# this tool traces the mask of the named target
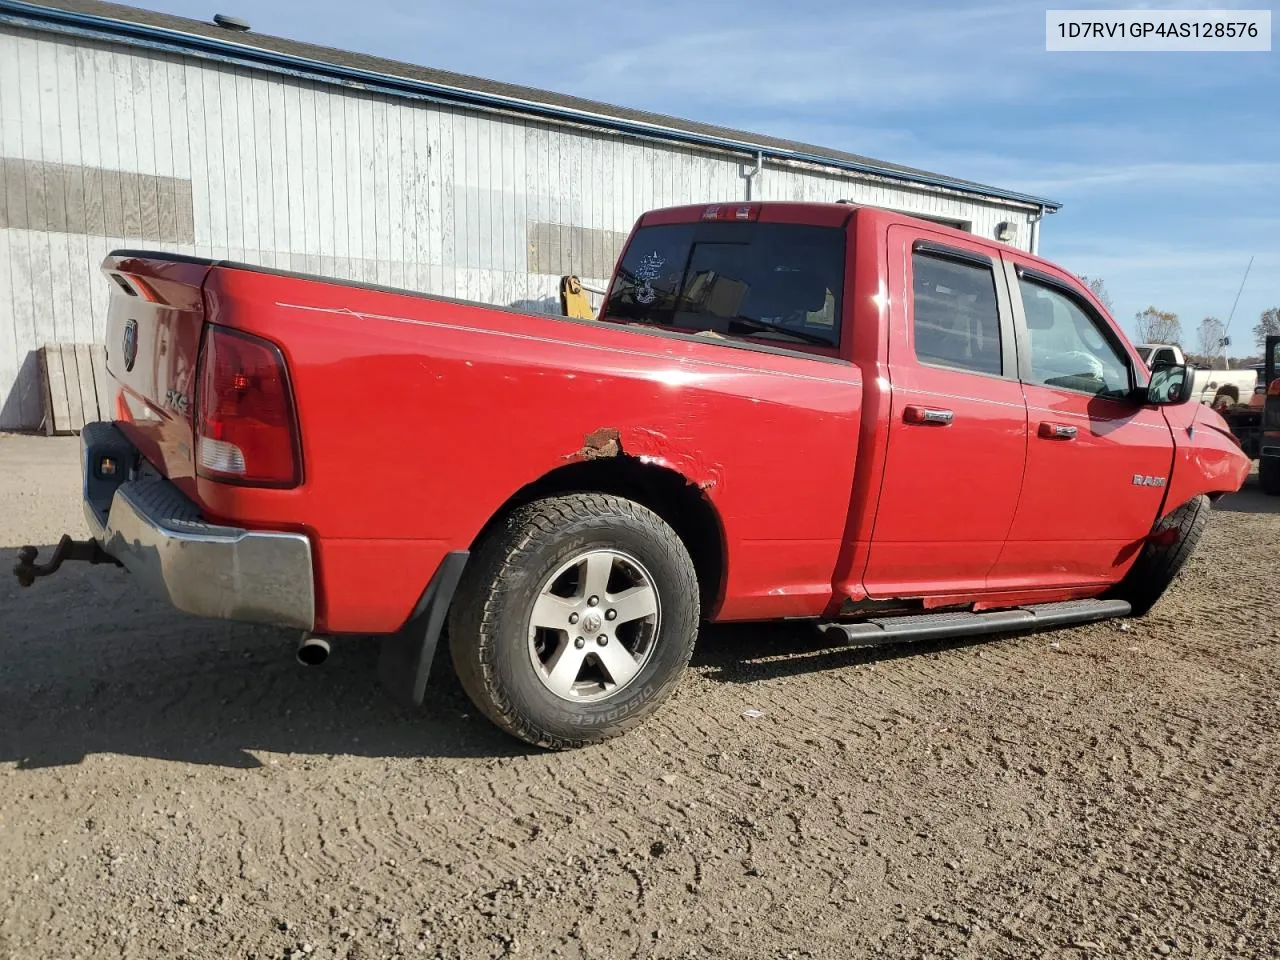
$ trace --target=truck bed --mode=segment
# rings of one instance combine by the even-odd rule
[[[118,385],[117,421],[146,457],[193,501],[211,522],[313,533],[319,577],[318,622],[331,631],[399,628],[450,544],[471,542],[507,499],[554,470],[626,453],[662,476],[688,478],[718,516],[734,518],[719,534],[736,557],[721,592],[734,602],[710,606],[714,617],[736,619],[819,615],[831,599],[831,575],[844,541],[862,418],[863,376],[857,365],[765,344],[721,340],[648,327],[531,314],[418,293],[243,265],[143,251],[116,251],[103,268],[116,279],[109,317],[107,369]],[[279,346],[287,362],[294,391],[305,476],[293,489],[259,489],[220,483],[196,475],[192,434],[196,360],[206,322],[262,337]],[[123,348],[131,320],[136,326],[137,357],[127,365]],[[329,607],[350,611],[340,620],[329,617]]]

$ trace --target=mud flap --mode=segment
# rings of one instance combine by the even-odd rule
[[[446,555],[405,624],[394,634],[385,637],[382,642],[378,665],[379,678],[393,698],[403,705],[416,707],[422,704],[432,663],[447,612],[469,556],[469,551],[454,551]]]

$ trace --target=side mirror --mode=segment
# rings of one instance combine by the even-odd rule
[[[1144,402],[1148,404],[1161,405],[1178,405],[1188,402],[1192,395],[1193,366],[1186,364],[1177,364],[1165,362],[1158,362],[1152,367],[1150,380],[1145,390]]]

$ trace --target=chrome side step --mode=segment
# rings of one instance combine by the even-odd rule
[[[1033,631],[1049,627],[1071,625],[1128,615],[1131,610],[1129,602],[1119,600],[1085,599],[1025,606],[979,613],[953,612],[876,618],[850,623],[827,623],[820,626],[824,634],[851,647],[868,647],[883,644],[948,637],[960,637],[1007,632]]]

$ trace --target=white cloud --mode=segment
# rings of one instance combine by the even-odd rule
[[[1071,237],[1056,239],[1047,227],[1045,254],[1074,272],[1103,279],[1115,303],[1114,316],[1132,333],[1134,313],[1150,305],[1175,311],[1181,317],[1185,336],[1207,315],[1226,321],[1251,257],[1254,261],[1230,327],[1233,355],[1246,355],[1253,347],[1251,330],[1262,310],[1280,304],[1276,279],[1280,274],[1280,249],[1259,249],[1239,245],[1226,249],[1162,246],[1124,235],[1098,236],[1092,245],[1078,245]]]
[[[1280,162],[1240,162],[1232,163],[1158,162],[1114,165],[1097,162],[1091,164],[1047,165],[1038,166],[1033,176],[1027,177],[1025,164],[1019,171],[1009,170],[1000,180],[1031,193],[1054,195],[1078,194],[1087,191],[1096,193],[1119,188],[1151,190],[1175,187],[1188,190],[1219,188],[1262,190],[1280,186]]]
[[[786,5],[744,7],[724,18],[703,17],[704,30],[670,29],[672,22],[690,23],[684,8],[650,16],[656,29],[628,31],[621,40],[579,61],[574,87],[610,91],[610,95],[678,93],[692,100],[730,106],[792,106],[809,110],[838,102],[861,111],[882,111],[900,105],[940,104],[955,98],[958,82],[971,86],[970,95],[980,100],[1012,100],[1024,96],[1034,84],[1030,73],[1008,69],[1011,61],[1025,58],[1011,42],[1025,5],[879,9],[872,15],[860,8],[806,15]],[[980,51],[1008,51],[989,57]]]

